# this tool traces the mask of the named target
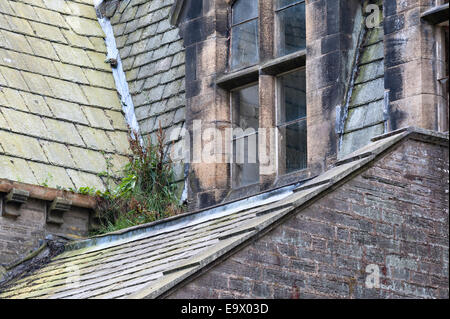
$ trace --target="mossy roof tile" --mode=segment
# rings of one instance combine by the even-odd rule
[[[50,187],[95,187],[103,190],[106,184],[96,175],[105,169],[106,158],[113,155],[116,166],[126,165],[127,158],[114,153],[127,153],[128,141],[125,133],[127,128],[120,101],[110,65],[104,62],[107,51],[102,30],[98,22],[93,0],[18,0],[0,0],[0,163],[0,178],[41,185],[51,174],[54,181],[47,183]],[[117,140],[112,144],[106,130]]]

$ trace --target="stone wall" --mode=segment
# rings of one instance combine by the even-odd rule
[[[0,214],[0,265],[6,265],[19,260],[25,257],[40,246],[47,235],[56,235],[74,239],[87,235],[90,224],[90,210],[85,208],[73,207],[63,215],[63,223],[59,225],[46,222],[47,211],[48,207],[51,202],[33,198],[29,198],[26,203],[20,207],[20,216],[16,217],[6,216]],[[5,193],[0,193],[1,209],[4,204]]]
[[[384,19],[385,73],[385,87],[389,94],[390,126],[392,130],[410,125],[413,125],[428,129],[439,130],[438,119],[438,105],[447,105],[438,81],[439,75],[437,71],[444,62],[437,49],[438,45],[436,37],[437,28],[421,19],[421,14],[436,4],[435,0],[420,0],[414,1],[384,0]]]
[[[186,127],[192,139],[194,139],[194,121],[201,121],[203,130],[213,128],[217,129],[223,133],[226,127],[230,127],[229,92],[218,87],[215,83],[217,76],[225,71],[227,64],[227,13],[228,7],[226,1],[212,0],[189,0],[184,3],[184,8],[180,15],[180,21],[179,25],[186,53]],[[221,202],[230,190],[230,171],[228,163],[206,163],[197,161],[190,164],[189,181],[189,192],[190,202],[189,208],[193,210],[210,206]],[[202,136],[197,140],[192,141],[191,155],[202,154],[202,150],[211,140],[210,136]]]
[[[362,24],[362,8],[361,1],[349,0],[330,1],[320,0],[318,1],[306,1],[306,29],[307,51],[306,63],[307,89],[308,166],[318,175],[336,160],[338,149],[338,127],[336,126],[337,114],[336,110],[342,109],[345,105],[347,93],[353,70],[353,63],[358,47],[358,38]]]
[[[166,142],[170,147],[169,153],[180,155],[180,152],[171,152],[181,148],[180,134],[185,122],[185,56],[183,43],[179,35],[179,30],[170,24],[170,13],[174,1],[158,0],[146,1],[138,0],[120,1],[118,7],[111,19],[117,44],[123,64],[141,133],[145,137],[150,137],[152,142],[156,144],[156,133],[159,128],[160,123],[165,132]],[[182,191],[184,176],[184,165],[180,156],[172,158],[177,179]]]
[[[172,294],[170,298],[396,298],[448,298],[448,253],[449,249],[448,186],[448,148],[412,140],[407,140],[390,153],[379,159],[370,167],[320,199],[307,208],[297,213],[267,234],[198,277]],[[368,264],[379,268],[380,288],[366,288]]]

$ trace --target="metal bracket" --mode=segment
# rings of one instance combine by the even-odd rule
[[[20,208],[21,209],[22,205],[26,203],[29,197],[29,192],[27,191],[17,189],[13,188],[0,202],[0,210],[1,216],[7,217],[11,217],[18,218],[21,214]]]
[[[63,218],[63,214],[71,209],[72,203],[72,201],[62,198],[57,197],[59,198],[54,199],[52,203],[49,206],[47,210],[46,218],[46,222],[48,223],[61,225],[64,221]]]

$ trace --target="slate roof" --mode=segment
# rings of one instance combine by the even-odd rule
[[[110,65],[105,63],[106,51],[103,32],[98,22],[92,0],[1,0],[0,5],[0,179],[8,179],[31,184],[45,184],[53,188],[76,188],[87,186],[103,189],[105,184],[96,174],[106,170],[107,157],[111,157],[112,164],[118,169],[125,163],[129,147],[127,137],[127,128]]]
[[[120,2],[111,19],[118,49],[119,49],[134,105],[136,117],[143,136],[149,135],[154,142],[160,121],[162,126],[166,131],[166,143],[179,142],[172,146],[176,149],[181,147],[181,131],[185,124],[186,101],[185,94],[185,50],[178,29],[170,24],[170,13],[175,0],[127,0]],[[184,169],[180,158],[172,157],[177,181],[184,179]]]
[[[404,129],[375,138],[370,144],[344,158],[332,169],[302,185],[267,194],[262,197],[250,199],[203,211],[175,217],[171,219],[69,244],[67,250],[31,276],[20,279],[0,293],[0,298],[157,298],[179,283],[200,271],[215,261],[261,235],[290,213],[297,212],[328,191],[340,185],[346,178],[350,178],[385,152],[406,138],[411,138],[448,145],[448,135],[429,131],[414,129]]]
[[[371,138],[385,132],[384,99],[384,45],[383,40],[384,32],[382,26],[382,13],[380,10],[381,27],[370,28],[364,27],[364,37],[362,41],[355,71],[356,73],[351,89],[352,94],[348,103],[348,112],[344,127],[340,156],[344,156],[369,143]],[[378,1],[379,7],[382,7],[382,2]]]

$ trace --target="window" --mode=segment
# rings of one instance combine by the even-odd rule
[[[251,86],[233,91],[231,95],[231,99],[233,136],[233,163],[232,174],[233,188],[245,186],[259,182],[258,144],[257,133],[259,125],[259,96],[258,85]]]
[[[231,177],[233,189],[256,184],[262,187],[268,187],[271,182],[275,183],[292,180],[298,177],[308,175],[308,171],[302,172],[307,166],[306,70],[305,71],[306,49],[305,1],[293,0],[238,0],[233,2],[231,9],[230,24],[231,38],[229,44],[230,55],[228,72],[218,78],[217,84],[230,92],[231,123],[233,127]],[[258,28],[259,21],[264,21],[265,25]],[[264,137],[265,141],[258,141],[259,136]],[[263,153],[258,155],[260,146]],[[267,161],[268,153],[273,154]]]
[[[449,36],[448,13],[448,0],[435,0],[435,6],[426,11],[421,14],[421,18],[427,22],[435,26],[434,33],[436,38],[436,42],[434,46],[438,63],[433,68],[433,72],[436,74],[438,83],[437,89],[438,95],[442,97],[438,100],[437,107],[438,108],[437,121],[438,130],[445,132],[449,130],[449,65],[448,61],[449,57]]]
[[[279,157],[279,167],[280,173],[289,173],[306,168],[307,164],[306,133],[306,86],[305,69],[292,72],[279,76],[277,81],[278,91],[278,103],[277,126],[279,134],[279,142],[281,146]]]
[[[232,10],[231,35],[231,69],[237,69],[256,64],[259,60],[258,39],[258,0],[239,0],[234,3]]]
[[[306,48],[305,15],[305,1],[291,0],[276,0],[276,27],[277,25],[276,34],[276,48],[277,56],[283,56]]]

